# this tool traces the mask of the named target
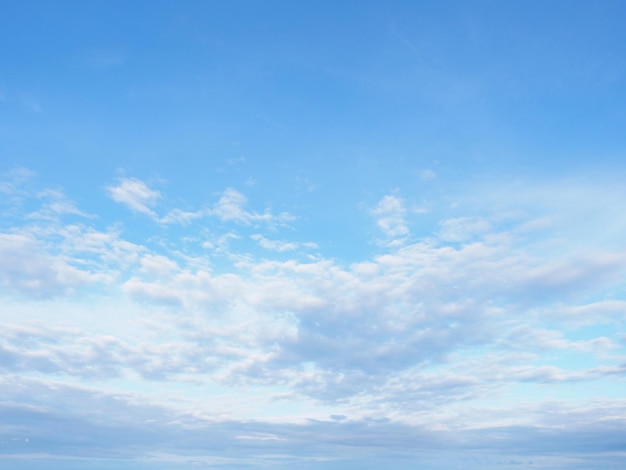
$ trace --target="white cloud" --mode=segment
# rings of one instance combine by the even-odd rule
[[[555,307],[551,312],[552,315],[562,322],[572,323],[578,325],[585,325],[604,324],[610,322],[612,318],[615,318],[626,314],[626,301],[612,299],[608,299],[581,305],[563,305]]]
[[[210,212],[224,221],[233,221],[245,224],[249,224],[257,222],[272,223],[282,224],[294,220],[293,216],[287,213],[273,214],[267,210],[263,213],[251,212],[246,210],[247,198],[241,193],[232,188],[226,188],[219,199]]]
[[[123,204],[134,211],[148,215],[154,220],[162,224],[177,224],[188,225],[197,220],[210,216],[214,216],[225,222],[234,222],[246,225],[261,223],[272,225],[282,225],[295,219],[292,215],[285,212],[274,214],[268,209],[261,213],[247,210],[246,206],[248,201],[245,195],[231,187],[224,190],[218,200],[211,208],[195,210],[185,210],[178,208],[171,209],[162,217],[154,209],[155,204],[163,196],[157,191],[152,189],[144,182],[136,178],[121,178],[117,185],[107,186],[108,195],[115,201]]]
[[[124,204],[133,211],[145,214],[155,218],[156,215],[151,208],[161,196],[159,192],[151,189],[141,180],[134,178],[120,178],[118,184],[106,187],[110,197],[115,201]]]
[[[406,211],[403,200],[393,195],[388,195],[383,197],[381,201],[377,205],[371,212],[376,218],[376,222],[387,238],[394,239],[408,235],[409,231],[405,218]]]
[[[133,298],[139,300],[147,300],[159,304],[178,306],[182,305],[181,293],[176,287],[168,284],[157,284],[143,281],[139,278],[133,277],[124,283],[122,287],[123,291],[127,293]]]
[[[5,291],[41,298],[58,295],[65,295],[73,292],[81,286],[102,279],[88,272],[72,266],[64,256],[47,254],[45,248],[33,238],[22,234],[0,234],[0,283]]]
[[[213,213],[224,220],[234,220],[242,222],[249,222],[250,216],[243,208],[247,201],[247,198],[241,193],[231,188],[227,188],[223,193],[219,200],[214,206]]]
[[[8,171],[0,174],[0,194],[5,197],[0,198],[0,208],[2,211],[1,215],[4,217],[11,217],[22,213],[24,202],[31,197],[33,193],[32,182],[36,174],[28,169],[21,167],[14,167]]]
[[[76,215],[82,217],[90,217],[90,215],[78,209],[73,201],[67,198],[63,192],[59,190],[52,190],[48,189],[40,192],[37,196],[45,201],[41,209],[30,214],[28,217],[36,219],[55,219],[65,215]]]
[[[241,236],[236,233],[232,232],[228,232],[204,241],[201,246],[207,249],[213,250],[217,253],[224,254],[230,253],[230,242],[233,240],[238,240],[242,238]]]
[[[289,242],[278,240],[271,240],[267,238],[260,234],[254,234],[250,236],[252,239],[257,241],[261,247],[267,250],[281,252],[289,251],[293,251],[301,248],[308,249],[313,249],[318,247],[317,244],[310,242],[301,243],[293,242]]]
[[[163,217],[158,219],[158,223],[169,224],[176,223],[184,225],[188,225],[195,220],[206,216],[210,212],[201,210],[199,211],[186,211],[179,209],[174,209],[169,212]]]
[[[502,256],[504,247],[475,244],[456,249],[423,244],[407,245],[395,253],[382,256],[367,264],[357,264],[351,269],[344,269],[327,260],[303,263],[292,260],[282,262],[249,260],[240,262],[237,273],[215,276],[205,272],[185,273],[156,281],[133,279],[126,284],[126,290],[134,296],[187,311],[204,311],[219,315],[210,320],[194,316],[193,329],[230,344],[247,344],[248,348],[237,348],[240,360],[233,361],[223,377],[227,380],[273,383],[287,382],[299,393],[326,400],[350,398],[368,382],[381,383],[406,370],[427,363],[437,363],[459,348],[495,344],[513,334],[511,328],[528,321],[515,304],[520,301],[526,308],[544,303],[542,294],[533,299],[526,288],[533,271],[532,263],[541,267],[545,260]],[[612,345],[601,338],[575,342],[538,330],[542,336],[533,343],[516,341],[525,350],[536,351],[539,339],[544,348],[594,352]],[[281,327],[274,332],[261,326],[268,321]],[[598,273],[590,271],[585,282],[593,283]],[[303,364],[312,364],[312,368],[304,375]],[[493,303],[494,296],[501,299],[503,307]],[[584,279],[578,278],[574,280],[578,290]],[[240,337],[242,325],[248,333]]]
[[[24,187],[26,183],[33,179],[35,173],[27,168],[21,167],[16,167],[0,175],[0,193],[11,196],[17,195],[22,196],[26,195],[28,191]]]
[[[571,394],[573,384],[586,384],[576,390],[576,400],[591,399],[599,385],[618,388],[626,360],[619,327],[625,303],[619,300],[620,283],[626,273],[626,255],[621,249],[549,250],[538,243],[525,218],[458,217],[441,221],[439,236],[387,246],[376,255],[352,263],[320,255],[289,260],[301,249],[315,247],[261,234],[184,230],[191,235],[180,244],[181,229],[149,224],[150,234],[158,230],[157,241],[131,242],[117,229],[97,230],[98,219],[64,222],[72,213],[61,208],[50,217],[31,218],[0,234],[0,281],[4,290],[0,308],[9,309],[5,296],[22,297],[39,322],[5,322],[0,335],[0,368],[9,376],[26,382],[27,374],[42,379],[29,385],[44,394],[52,380],[74,399],[100,403],[98,411],[131,412],[140,417],[147,410],[172,418],[153,425],[164,433],[206,425],[198,416],[211,410],[214,424],[267,412],[274,424],[257,419],[257,428],[244,430],[238,422],[229,440],[287,445],[292,436],[284,421],[314,417],[345,416],[342,420],[323,418],[318,426],[343,425],[335,438],[340,442],[346,430],[357,430],[357,440],[393,439],[385,433],[405,431],[444,441],[459,437],[484,446],[497,427],[528,425],[531,438],[545,424],[526,413],[546,402],[538,393]],[[276,223],[280,216],[247,210],[245,196],[229,189],[206,214],[239,224]],[[373,212],[392,241],[407,234],[405,201],[392,195],[384,197]],[[169,387],[183,398],[174,406],[143,408],[136,403]],[[48,299],[69,295],[84,319],[96,314],[99,321],[71,321],[65,306]],[[227,246],[229,239],[248,246],[250,237],[268,252],[235,252]],[[221,409],[210,400],[215,389],[228,398],[229,408]],[[52,409],[64,410],[61,395],[54,393],[43,401]],[[526,400],[526,391],[534,400],[526,410],[511,411],[514,403]],[[471,429],[477,407],[482,407],[481,430]],[[115,298],[121,307],[104,308],[101,298]],[[113,388],[145,391],[132,399]],[[62,194],[49,192],[40,204],[63,199]],[[133,306],[133,327],[126,327],[125,312]],[[485,403],[507,410],[507,417],[485,408]],[[94,383],[94,391],[78,390],[79,383]],[[240,439],[236,436],[277,436],[271,439]],[[186,451],[167,448],[175,460]],[[135,197],[145,205],[159,196]],[[105,334],[107,321],[116,323]],[[148,205],[153,220],[161,220]],[[513,431],[506,438],[515,446]]]

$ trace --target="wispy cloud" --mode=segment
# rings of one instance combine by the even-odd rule
[[[54,219],[64,215],[73,215],[83,217],[92,217],[92,216],[82,211],[76,206],[75,202],[70,200],[62,191],[57,189],[55,190],[48,189],[40,192],[37,196],[45,201],[41,209],[30,214],[28,217],[33,218]]]
[[[302,243],[294,242],[290,242],[278,240],[271,240],[267,238],[260,234],[254,234],[250,236],[252,239],[257,241],[261,247],[268,250],[282,252],[289,251],[293,251],[301,248],[306,249],[314,249],[318,247],[317,243],[307,242]]]
[[[210,217],[215,217],[225,222],[232,222],[245,225],[261,224],[276,225],[283,225],[294,220],[294,216],[286,212],[275,214],[268,209],[263,212],[249,211],[246,206],[248,201],[245,195],[232,188],[228,188],[222,192],[218,199],[211,207],[195,210],[186,210],[178,208],[170,209],[161,217],[155,208],[157,201],[165,198],[160,192],[153,189],[140,179],[123,177],[119,179],[118,183],[107,187],[108,196],[115,201],[123,204],[133,211],[150,216],[155,221],[162,224],[177,224],[188,225],[199,219]]]
[[[148,215],[152,217],[156,217],[155,213],[151,208],[161,196],[159,192],[150,188],[145,182],[135,178],[124,177],[119,179],[118,184],[111,185],[106,188],[110,197],[115,201],[125,205],[133,211]]]
[[[267,210],[263,213],[253,212],[246,210],[247,198],[241,193],[232,188],[227,188],[213,207],[210,213],[225,221],[233,221],[245,224],[249,224],[257,222],[272,223],[285,223],[294,220],[293,216],[287,213],[273,214]]]
[[[408,235],[409,231],[405,218],[406,210],[403,200],[397,196],[391,195],[386,195],[381,200],[371,212],[376,218],[376,223],[388,239],[392,239],[392,244],[397,244],[402,242],[404,236]]]

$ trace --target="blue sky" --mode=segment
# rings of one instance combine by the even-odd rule
[[[626,213],[626,131],[626,7],[623,2],[197,1],[4,1],[0,3],[0,398],[0,464],[13,469],[322,469],[554,469],[623,468],[626,464]]]

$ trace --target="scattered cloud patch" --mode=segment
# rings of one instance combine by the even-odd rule
[[[319,248],[317,244],[310,242],[301,243],[295,242],[290,242],[278,240],[271,240],[267,238],[260,234],[254,234],[250,236],[254,240],[258,242],[261,247],[267,250],[281,252],[298,250],[299,249],[312,249]]]
[[[263,212],[250,211],[246,208],[248,200],[244,194],[232,188],[228,188],[222,192],[218,200],[212,207],[196,210],[186,210],[178,208],[169,209],[162,217],[154,208],[158,200],[164,198],[161,193],[151,188],[144,182],[139,179],[123,177],[119,179],[118,183],[107,187],[107,192],[110,198],[126,206],[135,212],[147,215],[155,221],[161,224],[168,225],[174,224],[189,225],[200,219],[208,217],[215,217],[224,222],[232,222],[242,225],[255,225],[262,224],[274,226],[282,226],[295,220],[294,216],[286,212],[276,214],[267,209]]]
[[[377,225],[388,239],[394,239],[394,243],[403,239],[397,238],[407,236],[409,231],[405,218],[406,210],[404,202],[401,198],[393,195],[387,195],[382,198],[377,205],[371,212],[376,219]]]
[[[210,213],[207,211],[186,211],[179,209],[174,209],[169,212],[163,217],[157,219],[159,223],[166,224],[176,224],[187,225],[191,224],[194,220],[200,219],[208,215]]]
[[[282,224],[294,220],[293,216],[287,213],[273,214],[268,210],[262,213],[253,212],[246,210],[247,198],[241,193],[232,188],[227,188],[222,194],[220,198],[211,211],[211,214],[216,216],[224,221],[233,221],[245,224],[252,224],[257,222]]]
[[[78,209],[74,202],[69,199],[61,190],[45,190],[38,194],[39,198],[45,201],[41,209],[30,214],[28,217],[33,218],[54,219],[64,215],[74,215],[82,217],[91,217],[90,215]]]
[[[130,178],[124,177],[119,180],[118,184],[109,186],[106,188],[111,199],[126,206],[133,211],[154,217],[156,217],[155,213],[151,208],[161,196],[159,192],[148,187],[146,183],[136,178]]]
[[[36,298],[45,298],[53,296],[70,294],[80,287],[91,282],[98,280],[98,276],[94,276],[89,272],[78,268],[70,264],[68,259],[61,255],[54,255],[47,253],[45,247],[32,237],[20,234],[5,234],[0,234],[0,284],[6,292],[12,292]]]
[[[6,196],[21,195],[25,195],[25,183],[33,179],[36,173],[24,167],[15,167],[1,175],[0,184],[0,192]]]
[[[30,201],[41,206],[13,219],[0,236],[0,282],[5,311],[19,299],[24,303],[24,321],[6,323],[0,335],[0,368],[11,378],[37,377],[42,391],[52,383],[77,396],[106,396],[116,413],[137,404],[127,397],[115,402],[114,384],[150,391],[177,387],[185,398],[180,403],[164,405],[164,413],[179,413],[159,430],[224,425],[237,414],[275,413],[258,427],[243,430],[239,421],[229,439],[241,445],[285,445],[292,436],[281,430],[293,408],[315,410],[314,419],[307,411],[290,418],[314,426],[337,426],[345,431],[372,422],[377,432],[356,439],[382,439],[388,429],[406,428],[436,442],[458,438],[485,445],[472,412],[488,403],[508,409],[506,419],[489,408],[481,409],[481,430],[529,424],[530,434],[545,427],[525,409],[509,413],[513,402],[548,388],[552,394],[573,394],[568,387],[585,384],[576,390],[575,403],[596,398],[597,386],[617,387],[625,372],[626,347],[620,327],[624,305],[618,291],[626,270],[626,256],[622,249],[548,250],[535,237],[551,227],[527,228],[532,216],[471,216],[442,220],[433,236],[416,241],[408,240],[407,202],[396,195],[384,196],[372,211],[386,239],[376,254],[351,263],[319,254],[297,257],[297,252],[319,248],[316,244],[290,241],[281,233],[280,214],[250,211],[246,197],[234,189],[225,190],[214,205],[198,212],[170,212],[172,219],[205,218],[206,223],[175,226],[164,223],[154,207],[161,195],[138,180],[126,179],[108,190],[110,197],[151,218],[140,222],[152,237],[131,241],[119,227],[98,228],[99,218],[75,218],[82,212],[59,190],[37,190]],[[58,298],[75,303],[89,316],[94,301],[103,297],[118,299],[119,304],[138,312],[126,330],[123,312],[115,312],[115,334],[82,322],[60,325],[64,309],[54,306]],[[239,400],[226,410],[198,397],[219,389],[221,400]],[[77,390],[76,383],[95,383],[93,391]],[[50,410],[65,410],[60,401],[48,402]],[[531,403],[535,413],[546,401],[540,397]],[[210,408],[214,414],[208,422],[198,417]],[[21,194],[18,185],[7,185],[6,192]]]

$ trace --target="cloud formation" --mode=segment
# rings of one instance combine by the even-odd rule
[[[194,210],[187,210],[179,208],[170,209],[161,217],[155,207],[156,202],[165,198],[161,193],[151,188],[142,180],[135,178],[120,178],[118,185],[111,185],[106,188],[110,198],[124,205],[133,211],[147,215],[155,221],[161,224],[177,224],[188,225],[199,219],[210,217],[214,217],[226,223],[234,222],[245,225],[267,224],[272,225],[283,225],[296,219],[291,215],[285,212],[274,214],[268,208],[263,212],[248,211],[246,207],[247,201],[246,195],[232,188],[228,188],[223,191],[216,202],[209,208]]]
[[[154,240],[130,241],[120,229],[97,227],[98,219],[83,217],[81,210],[48,209],[50,202],[67,200],[58,193],[38,191],[47,197],[27,196],[42,207],[26,214],[47,214],[40,217],[13,217],[11,226],[0,234],[0,278],[5,312],[18,308],[11,322],[6,313],[0,338],[0,359],[5,397],[28,386],[33,403],[20,400],[2,405],[20,423],[38,422],[37,429],[25,425],[0,437],[15,455],[45,452],[63,460],[80,454],[53,450],[78,444],[68,438],[46,446],[44,436],[62,419],[83,430],[92,440],[105,439],[106,446],[83,445],[86,454],[99,458],[138,459],[129,449],[141,448],[140,460],[176,466],[194,454],[199,462],[250,465],[268,464],[269,449],[287,456],[274,466],[326,464],[330,469],[351,462],[365,445],[377,460],[376,442],[382,442],[402,460],[417,438],[429,443],[423,463],[436,466],[450,447],[473,455],[479,448],[486,468],[499,466],[497,453],[555,468],[584,468],[591,457],[613,452],[618,444],[608,436],[625,426],[618,418],[608,425],[597,411],[624,407],[618,399],[593,394],[594,386],[618,387],[626,372],[626,357],[622,321],[624,302],[612,296],[626,273],[626,252],[620,249],[545,250],[535,237],[546,229],[527,216],[502,219],[490,215],[442,219],[430,237],[411,240],[404,200],[397,195],[384,197],[372,213],[390,241],[369,258],[352,262],[324,257],[316,244],[290,241],[275,215],[246,210],[246,197],[229,189],[201,217],[188,219],[186,244],[169,245],[169,224],[160,223],[155,202],[163,197],[135,179],[119,193],[146,213]],[[545,420],[563,411],[587,414],[548,442],[539,437],[555,429]],[[575,459],[553,460],[553,453],[584,438],[584,426],[599,434]],[[213,451],[197,439],[212,432],[239,454]],[[174,386],[182,392],[174,402],[157,391]],[[525,391],[551,387],[538,398],[527,400]],[[81,402],[97,414],[80,416]],[[123,440],[108,431],[124,427]],[[268,417],[249,422],[262,408]],[[294,408],[314,410],[311,414],[290,412]],[[585,383],[584,393],[567,388]],[[74,318],[62,312],[73,304]],[[209,391],[206,399],[198,398],[199,389]],[[76,402],[68,415],[69,397]]]
[[[294,220],[292,215],[285,213],[274,215],[268,211],[261,213],[246,211],[245,206],[247,202],[247,198],[240,192],[232,188],[227,188],[222,194],[219,199],[215,204],[210,212],[212,214],[224,221],[233,221],[245,224],[249,224],[257,222],[273,223],[271,222],[282,223]]]
[[[584,410],[572,405],[548,402],[540,406],[521,406],[514,414],[538,417],[534,424],[487,426],[439,430],[426,425],[402,423],[381,419],[339,420],[329,417],[297,424],[231,420],[217,421],[192,412],[182,412],[164,403],[147,403],[134,393],[114,394],[93,389],[35,380],[2,377],[0,388],[8,400],[1,405],[5,427],[0,436],[4,451],[0,459],[8,464],[15,458],[34,458],[45,464],[59,462],[66,465],[74,459],[97,459],[106,464],[141,464],[173,469],[182,465],[259,467],[335,469],[355,465],[372,469],[392,457],[399,469],[408,469],[415,465],[430,468],[465,464],[490,469],[516,467],[563,469],[582,469],[621,461],[622,444],[620,438],[626,424],[623,417],[626,406],[623,400],[604,400],[587,403]],[[56,409],[42,408],[39,404],[44,396],[58,405]],[[60,425],[72,428],[73,432],[55,433]],[[498,409],[481,409],[479,413],[497,415]],[[370,463],[362,463],[364,451]],[[26,398],[22,392],[26,389],[30,391]]]
[[[390,245],[396,245],[402,242],[403,238],[399,238],[407,235],[409,231],[405,218],[406,210],[402,199],[393,195],[385,195],[372,211],[376,219],[376,223],[383,233],[390,241]]]
[[[147,184],[140,180],[135,178],[122,177],[116,185],[111,185],[106,188],[111,198],[115,201],[125,205],[133,211],[154,217],[156,216],[151,208],[161,196],[159,192],[149,188]]]

